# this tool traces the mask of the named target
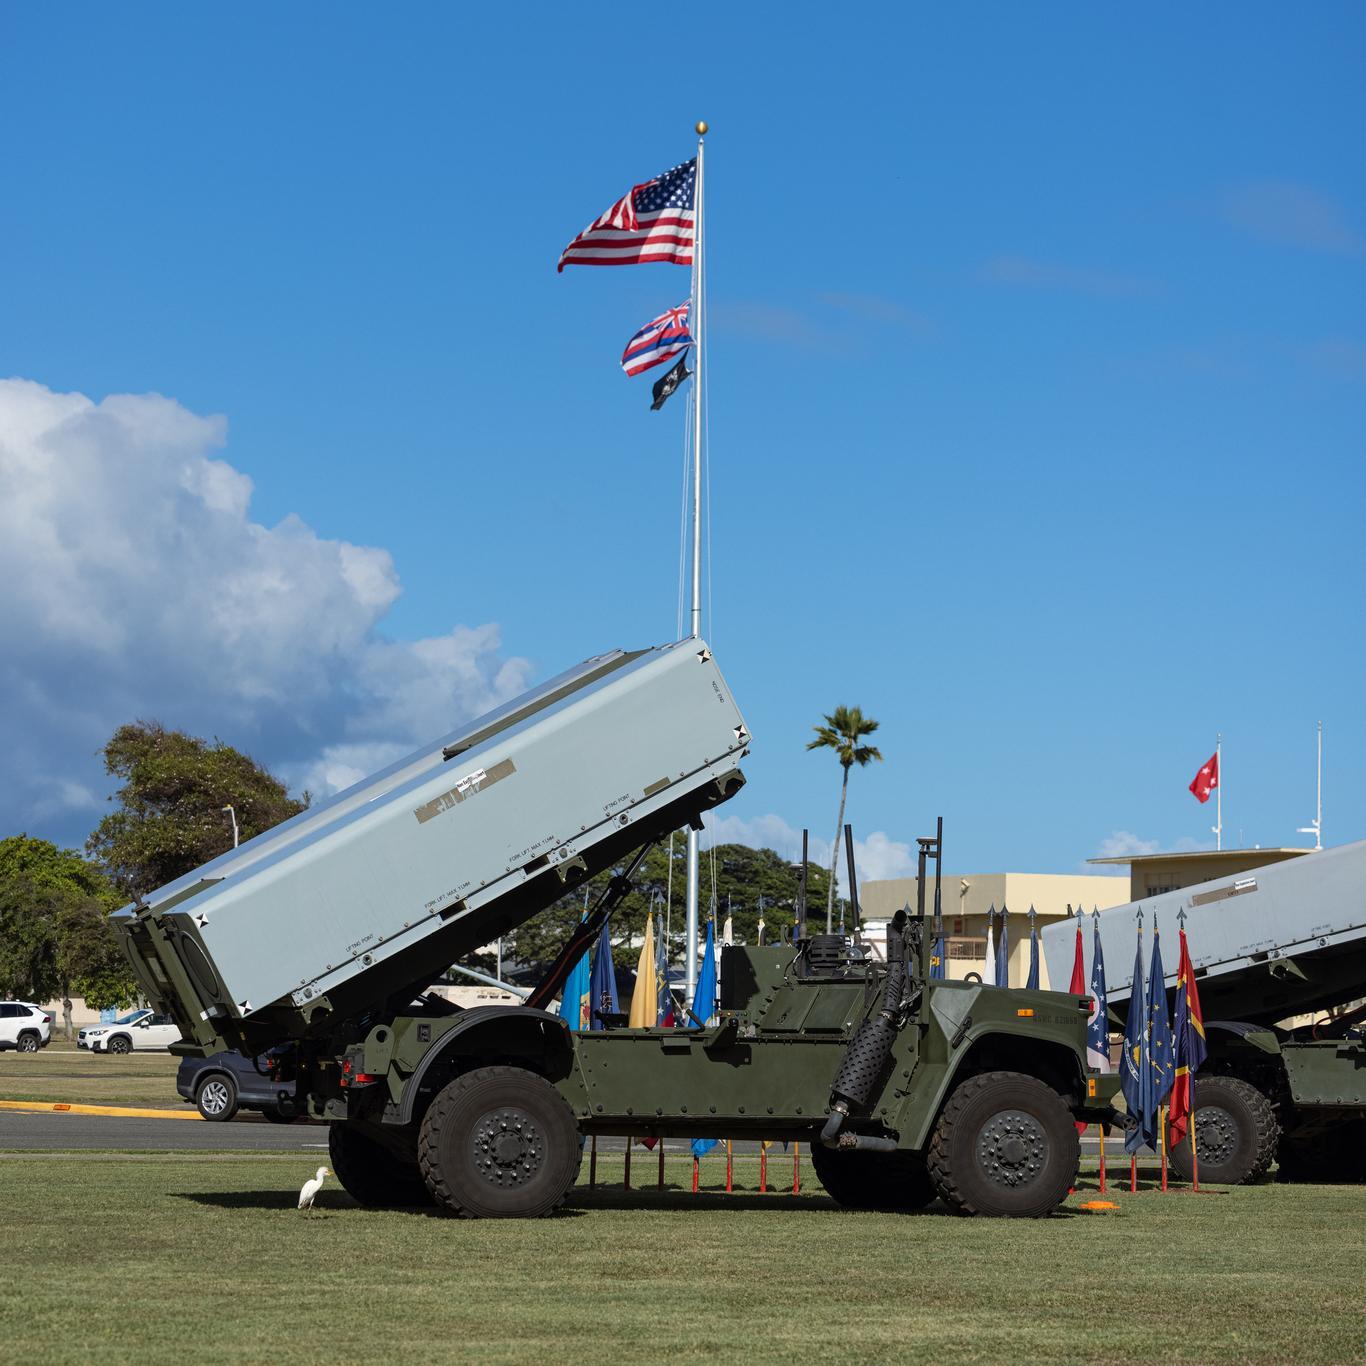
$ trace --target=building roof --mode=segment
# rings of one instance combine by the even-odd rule
[[[1131,865],[1188,860],[1230,860],[1237,858],[1244,861],[1250,856],[1290,857],[1314,852],[1313,848],[1297,847],[1258,847],[1249,849],[1187,851],[1097,858],[1087,859],[1088,864]]]

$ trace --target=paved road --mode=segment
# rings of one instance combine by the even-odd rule
[[[279,1125],[247,1117],[224,1124],[133,1118],[0,1111],[0,1150],[112,1150],[138,1152],[199,1150],[210,1151],[296,1152],[327,1147],[326,1127],[307,1124]]]

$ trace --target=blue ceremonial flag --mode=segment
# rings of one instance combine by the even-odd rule
[[[1030,956],[1026,988],[1030,990],[1038,990],[1040,985],[1039,946],[1038,932],[1034,916],[1033,908],[1031,906],[1030,921]]]
[[[657,1027],[673,1027],[675,1023],[674,1001],[669,984],[668,950],[663,925],[661,925],[656,954],[655,971],[656,1003],[656,1019],[655,1023]]]
[[[945,955],[946,951],[944,931],[941,924],[938,929],[932,944],[929,976],[933,979],[944,979],[946,975]]]
[[[1164,1103],[1174,1083],[1174,1043],[1166,993],[1158,930],[1155,919],[1153,951],[1148,983],[1148,1029],[1149,1063],[1152,1075],[1152,1105],[1154,1113],[1153,1146],[1157,1148],[1156,1137],[1157,1131],[1156,1112]]]
[[[603,925],[594,955],[590,982],[591,1030],[601,1030],[606,1027],[601,1018],[603,1013],[612,1014],[619,1013],[615,972],[610,941],[610,917]]]
[[[1150,1070],[1148,1066],[1146,1022],[1144,1003],[1142,948],[1142,928],[1140,922],[1126,1022],[1121,1070],[1121,1087],[1129,1114],[1137,1122],[1125,1132],[1125,1149],[1131,1154],[1137,1153],[1147,1140],[1142,1125],[1149,1086]]]
[[[1000,924],[1000,936],[996,948],[996,967],[995,976],[997,985],[1003,987],[1009,987],[1008,906],[1003,903]]]
[[[1099,927],[1098,915],[1093,915],[1093,959],[1090,983],[1091,1011],[1088,1019],[1087,1042],[1087,1060],[1090,1067],[1103,1072],[1110,1071],[1106,981]]]
[[[691,1147],[694,1157],[699,1157],[703,1156],[717,1146],[719,1140],[709,1139],[693,1139],[691,1142]]]
[[[716,1013],[717,981],[716,959],[713,922],[708,919],[704,955],[691,1004],[692,1013],[705,1024],[710,1024]],[[696,1022],[690,1019],[689,1027],[699,1027]]]
[[[584,952],[567,977],[562,993],[559,1014],[571,1031],[581,1031],[589,1028],[590,952]],[[581,922],[587,914],[585,909]]]

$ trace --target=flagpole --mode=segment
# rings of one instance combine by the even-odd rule
[[[1223,770],[1221,754],[1221,733],[1217,733],[1216,746],[1216,763],[1215,770],[1217,779],[1216,786],[1217,812],[1216,818],[1217,822],[1213,832],[1216,833],[1216,851],[1222,850],[1222,804]]]
[[[695,639],[701,636],[701,584],[703,412],[702,394],[704,337],[703,298],[703,162],[706,123],[700,120],[695,127],[698,137],[695,182],[695,214],[690,321],[690,329],[694,340],[691,589],[690,636]],[[687,869],[685,979],[689,1000],[695,991],[698,967],[697,958],[699,871],[699,831],[691,825],[686,834],[686,865]]]

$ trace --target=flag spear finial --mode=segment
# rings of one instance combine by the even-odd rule
[[[704,120],[699,120],[695,126],[696,133],[700,136],[704,136],[708,131],[708,123]]]

